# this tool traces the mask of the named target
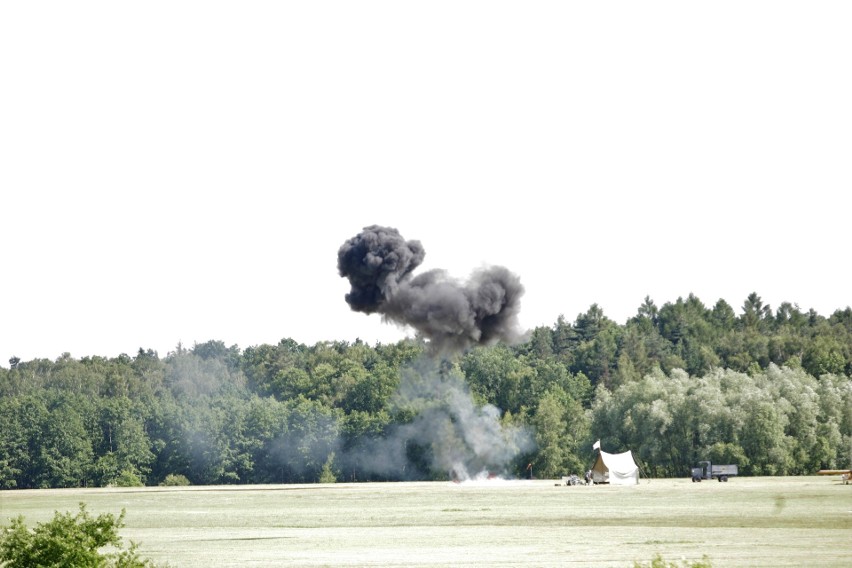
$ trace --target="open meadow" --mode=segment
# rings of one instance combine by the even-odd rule
[[[354,484],[83,489],[0,491],[0,518],[5,525],[9,518],[23,513],[29,526],[51,519],[54,511],[75,511],[83,501],[93,514],[127,510],[123,539],[139,542],[142,555],[173,567],[318,566],[537,566],[632,567],[634,560],[648,563],[657,552],[666,560],[698,560],[706,554],[714,566],[838,566],[852,560],[852,489],[833,477],[763,477],[693,483],[688,479],[642,480],[638,487],[558,486],[556,480]]]

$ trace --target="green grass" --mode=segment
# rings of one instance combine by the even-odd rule
[[[646,563],[657,554],[670,561],[697,561],[707,554],[714,567],[741,566],[830,566],[847,564],[852,555],[852,488],[832,478],[802,477],[794,478],[736,478],[727,483],[691,483],[689,479],[642,481],[638,487],[556,486],[554,481],[485,482],[465,484],[441,483],[412,483],[202,487],[162,487],[121,489],[0,491],[0,517],[5,525],[10,517],[23,513],[29,525],[50,519],[55,511],[74,511],[82,500],[92,513],[128,511],[122,537],[139,542],[142,555],[175,567],[282,566],[548,566],[631,567],[635,561]]]

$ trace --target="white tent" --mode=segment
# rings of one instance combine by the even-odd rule
[[[612,485],[635,485],[639,483],[639,469],[632,456],[632,452],[628,450],[624,453],[612,454],[603,451],[599,451],[598,457],[591,471],[593,483],[608,483]]]

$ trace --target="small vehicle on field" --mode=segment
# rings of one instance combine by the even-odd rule
[[[738,466],[730,464],[726,465],[715,465],[708,461],[700,461],[698,467],[692,468],[692,482],[699,482],[703,480],[710,480],[715,478],[720,482],[727,482],[729,477],[738,476]]]

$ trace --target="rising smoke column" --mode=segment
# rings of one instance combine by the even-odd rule
[[[447,369],[446,364],[430,358],[424,358],[403,369],[399,388],[392,398],[389,409],[395,414],[410,415],[411,419],[390,426],[381,437],[367,437],[359,440],[358,447],[339,453],[339,461],[345,467],[392,479],[414,480],[428,478],[435,472],[444,472],[454,480],[461,481],[484,476],[511,477],[510,464],[518,455],[534,451],[534,439],[529,429],[500,423],[500,410],[492,405],[477,406],[459,370]],[[422,469],[424,459],[427,463],[427,470]]]
[[[416,276],[411,274],[423,261],[426,252],[418,240],[406,241],[396,229],[374,225],[365,228],[360,234],[346,241],[338,251],[338,270],[340,275],[349,279],[351,290],[346,296],[347,302],[354,311],[381,314],[386,321],[413,327],[427,339],[434,350],[457,352],[475,345],[490,345],[497,342],[514,343],[521,338],[517,319],[523,288],[518,277],[504,267],[494,266],[477,270],[466,283],[452,278],[443,270],[432,270]]]
[[[401,428],[400,433],[406,437],[406,442],[419,444],[429,448],[432,467],[449,473],[456,480],[467,480],[483,473],[504,476],[509,474],[507,467],[517,455],[532,451],[535,445],[532,434],[523,427],[505,425],[500,422],[501,411],[491,404],[477,407],[459,369],[447,369],[445,364],[426,359],[403,371],[399,388],[393,399],[393,407],[416,412],[414,420]]]
[[[475,345],[490,345],[498,342],[513,343],[521,339],[517,317],[523,288],[518,277],[505,268],[497,266],[476,270],[466,283],[453,279],[442,270],[433,270],[414,276],[413,271],[423,262],[425,251],[419,241],[406,241],[396,229],[374,225],[342,244],[338,253],[338,269],[341,276],[349,279],[351,289],[345,299],[353,310],[369,314],[378,313],[387,321],[412,327],[429,341],[432,354],[447,358]],[[431,467],[462,481],[482,473],[508,475],[508,466],[516,456],[534,449],[533,437],[527,429],[500,424],[501,411],[492,405],[476,406],[462,375],[441,370],[442,364],[435,358],[426,358],[403,370],[400,385],[391,405],[393,411],[413,416],[412,420],[392,426],[383,437],[364,440],[363,452],[344,454],[343,461],[357,462],[359,468],[381,475],[415,478],[422,474],[410,460],[411,448],[425,448]]]

